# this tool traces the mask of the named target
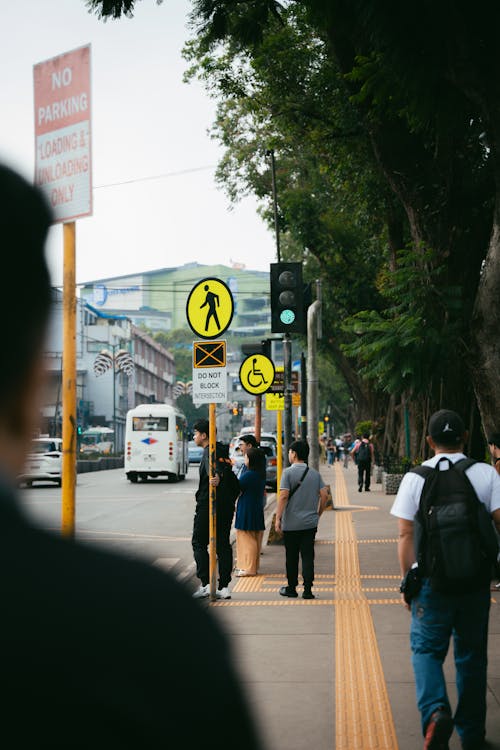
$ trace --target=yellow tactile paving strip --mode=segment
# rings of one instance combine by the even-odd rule
[[[335,553],[336,588],[335,609],[335,694],[336,714],[335,718],[336,750],[397,750],[398,744],[370,608],[376,601],[365,598],[362,586],[357,549],[357,540],[351,512],[336,514]],[[335,470],[336,498],[335,505],[350,506],[342,470],[336,465]],[[391,600],[380,600],[383,604],[399,603],[399,599]]]

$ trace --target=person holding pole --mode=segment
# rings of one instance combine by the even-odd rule
[[[227,714],[217,727],[217,743],[228,748],[237,736],[239,749],[259,750],[261,745],[238,679],[233,668],[228,643],[216,622],[172,576],[149,565],[85,546],[65,536],[40,529],[18,506],[16,478],[22,472],[40,411],[44,381],[43,348],[53,295],[43,247],[53,217],[41,193],[12,171],[0,165],[0,238],[4,273],[23,284],[6,284],[0,299],[1,319],[16,322],[3,328],[3,343],[8,354],[0,369],[0,557],[2,676],[8,688],[2,697],[2,735],[18,748],[138,748],[149,750],[164,747],[200,748],[207,743],[207,721],[193,721],[193,703],[186,699],[194,685],[203,697],[203,709],[209,717],[219,715],[221,704]]]
[[[196,494],[196,508],[193,525],[192,542],[193,553],[200,585],[193,595],[194,598],[205,598],[210,596],[210,560],[208,550],[210,531],[210,516],[209,497],[211,485],[217,487],[216,516],[216,551],[219,569],[219,584],[215,596],[220,599],[231,599],[229,586],[233,564],[233,554],[230,542],[230,535],[236,500],[240,491],[239,484],[229,461],[227,447],[220,443],[216,443],[216,467],[215,474],[210,480],[209,451],[209,421],[204,418],[195,422],[193,438],[196,445],[204,447],[204,451],[199,470],[199,485]]]

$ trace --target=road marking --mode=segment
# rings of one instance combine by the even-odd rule
[[[336,542],[335,549],[336,592],[335,607],[335,718],[336,750],[356,750],[364,748],[376,748],[380,750],[397,750],[398,746],[395,729],[370,608],[374,601],[366,598],[362,589],[356,535],[351,512],[336,514],[335,535]],[[343,472],[337,464],[335,472],[336,503],[350,506]],[[387,604],[401,601],[397,600],[375,600]]]
[[[255,600],[251,601],[233,600],[219,600],[210,604],[210,606],[241,607],[266,606],[332,606],[343,600],[331,599],[325,599],[305,600],[298,598],[296,599],[270,600]],[[397,599],[388,599],[368,600],[368,605],[396,605],[401,606],[401,601],[398,597]],[[350,747],[354,748],[363,748],[363,750],[372,750],[379,747],[388,750],[397,750],[397,744],[393,745],[369,745],[363,746],[355,744]],[[365,635],[360,635],[362,641]],[[342,746],[347,748],[347,744]]]

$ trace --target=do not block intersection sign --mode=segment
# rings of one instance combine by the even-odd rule
[[[203,341],[193,343],[193,364],[192,393],[193,401],[197,406],[206,403],[223,403],[227,401],[226,341]]]

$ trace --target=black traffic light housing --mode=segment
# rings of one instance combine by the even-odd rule
[[[243,355],[250,356],[254,354],[262,354],[266,356],[271,360],[271,339],[263,339],[260,343],[256,342],[250,343],[245,343],[241,345],[241,350]]]
[[[271,263],[270,281],[271,285],[271,332],[276,333],[306,333],[306,320],[304,300],[304,290],[302,272],[302,263],[292,262]]]

